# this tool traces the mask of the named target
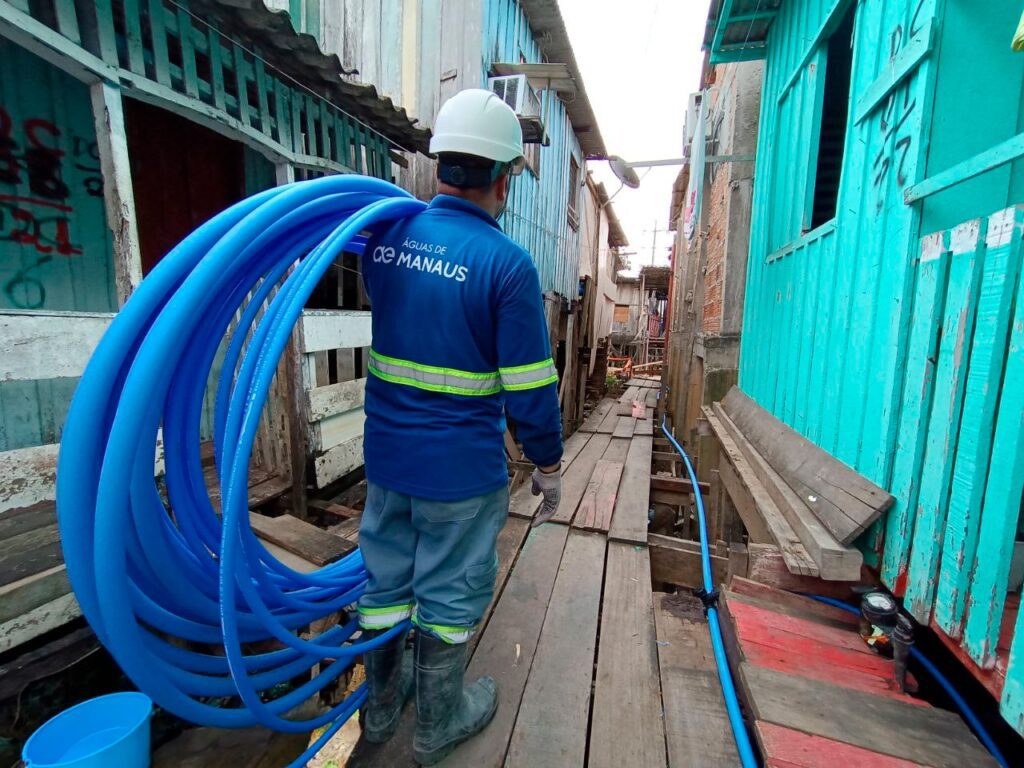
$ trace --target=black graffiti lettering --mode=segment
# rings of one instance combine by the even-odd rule
[[[5,295],[14,307],[21,309],[38,309],[44,306],[46,297],[45,285],[38,279],[30,275],[32,271],[52,260],[52,256],[41,256],[32,264],[18,271],[11,279],[4,283],[3,290]]]

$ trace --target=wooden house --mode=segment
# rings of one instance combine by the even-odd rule
[[[0,652],[76,617],[78,609],[64,575],[53,508],[55,466],[63,421],[80,374],[110,319],[164,253],[201,222],[250,193],[310,174],[361,172],[391,180],[403,153],[425,151],[429,134],[370,87],[345,81],[340,62],[263,5],[211,0],[98,0],[91,2],[0,0],[0,315],[0,533],[3,549]],[[333,278],[333,299],[305,316],[268,407],[250,478],[254,504],[295,489],[293,508],[304,503],[305,440],[308,432],[327,444],[339,426],[320,422],[348,402],[348,391],[303,387],[318,351],[347,344],[356,349],[369,345],[369,317],[339,307],[355,306],[355,280]],[[204,412],[204,438],[212,436],[212,394]],[[344,456],[325,454],[336,467],[354,451],[350,442]]]
[[[765,59],[739,369],[739,387],[760,406],[895,497],[895,505],[857,542],[867,561],[919,622],[931,627],[1001,703],[1003,717],[1024,734],[1024,620],[1017,618],[1021,584],[1010,580],[1015,550],[1020,552],[1024,447],[1024,281],[1020,280],[1024,203],[1024,135],[1020,134],[1024,56],[1013,49],[1022,7],[1008,0],[982,2],[850,0],[713,0],[705,41],[712,63]]]

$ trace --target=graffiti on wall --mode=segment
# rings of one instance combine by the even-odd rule
[[[24,249],[22,266],[1,286],[5,296],[16,308],[37,309],[45,305],[46,293],[43,283],[35,274],[39,268],[57,258],[72,258],[83,254],[83,247],[72,238],[72,218],[74,211],[68,200],[79,194],[102,198],[102,179],[97,142],[78,136],[65,136],[53,122],[40,117],[26,118],[17,125],[4,107],[0,105],[0,242],[9,242]]]
[[[878,126],[880,147],[872,165],[873,183],[876,193],[876,209],[881,211],[886,195],[879,194],[894,171],[898,191],[902,191],[908,181],[908,161],[916,136],[916,126],[908,125],[918,106],[916,91],[908,77],[902,87],[896,89],[888,97],[881,111]],[[925,0],[918,0],[906,30],[898,23],[889,34],[890,63],[904,47],[904,43],[913,39],[923,32]]]

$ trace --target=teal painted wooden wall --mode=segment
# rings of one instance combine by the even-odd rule
[[[585,180],[584,164],[579,144],[573,131],[564,104],[553,91],[541,91],[542,111],[551,146],[541,147],[539,179],[528,169],[513,181],[512,196],[501,223],[505,232],[530,252],[538,268],[543,290],[556,292],[571,300],[576,299],[579,276],[579,231],[568,222],[569,195],[574,194],[579,211],[580,186]],[[488,73],[492,64],[496,62],[543,62],[541,51],[533,36],[524,13],[516,0],[485,0],[483,56],[480,87],[486,87]],[[569,190],[570,158],[575,158],[579,170],[576,189]]]
[[[944,630],[982,667],[994,667],[1013,542],[1018,529],[1024,471],[1021,443],[1024,379],[1019,373],[1024,314],[1018,279],[1024,216],[1010,205],[1024,202],[1024,163],[1010,162],[911,204],[905,203],[906,190],[1020,133],[1023,127],[1024,56],[1009,49],[1022,9],[1013,0],[916,0],[898,3],[881,0],[790,0],[784,3],[769,34],[758,151],[739,385],[762,405],[820,446],[892,492],[897,504],[859,543],[918,619]],[[809,231],[828,36],[849,7],[855,7],[852,73],[844,155],[835,219]],[[1003,696],[1003,716],[1024,733],[1024,628],[1018,634]]]
[[[8,41],[0,38],[0,177],[0,309],[23,310],[110,312],[116,308],[110,235],[106,223],[94,125],[88,87]],[[0,451],[57,442],[77,377],[35,381],[0,381]]]

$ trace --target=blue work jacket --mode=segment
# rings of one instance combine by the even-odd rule
[[[438,195],[424,212],[391,225],[371,236],[362,258],[362,271],[372,310],[373,345],[369,354],[364,447],[366,475],[371,482],[414,497],[451,502],[492,492],[509,482],[504,446],[505,412],[512,417],[527,458],[541,466],[559,463],[562,451],[557,372],[551,356],[538,273],[528,253],[503,233],[494,218],[475,204],[453,196]]]

